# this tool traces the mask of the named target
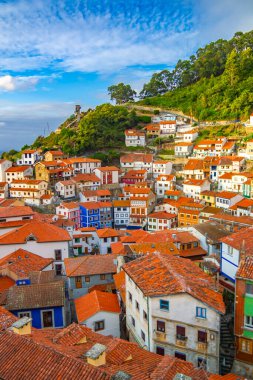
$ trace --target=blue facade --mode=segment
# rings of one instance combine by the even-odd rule
[[[100,209],[98,208],[92,209],[88,209],[84,206],[81,203],[79,207],[80,209],[80,226],[83,227],[94,227],[98,229],[101,228],[100,219]]]
[[[65,326],[64,306],[59,306],[57,307],[47,307],[35,309],[12,310],[10,310],[10,311],[19,318],[21,312],[22,313],[27,313],[29,312],[32,319],[32,327],[40,329],[44,327],[43,324],[43,311],[52,311],[52,327],[59,328],[61,328]],[[51,326],[46,326],[49,327]]]

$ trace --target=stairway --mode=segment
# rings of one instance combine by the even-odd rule
[[[233,363],[235,354],[235,339],[233,333],[233,327],[232,318],[228,318],[228,316],[225,316],[221,318],[220,341],[220,374],[224,375],[230,373],[232,368]]]

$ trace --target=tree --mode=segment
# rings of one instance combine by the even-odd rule
[[[134,97],[136,97],[137,93],[132,89],[130,85],[126,85],[123,83],[119,83],[119,84],[108,87],[108,94],[110,95],[111,99],[116,101],[116,104],[122,104],[126,103],[130,101],[134,101]]]

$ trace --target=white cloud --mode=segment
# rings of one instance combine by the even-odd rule
[[[4,127],[6,124],[6,123],[1,121],[0,123],[0,127]]]
[[[37,75],[31,76],[12,76],[8,74],[9,75],[6,75],[0,76],[0,91],[6,91],[25,90],[29,88],[34,88],[40,80],[45,80],[45,79],[50,81],[56,77],[56,75],[48,76],[35,76]]]

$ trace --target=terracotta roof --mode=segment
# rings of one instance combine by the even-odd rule
[[[85,321],[99,312],[120,313],[120,308],[117,295],[112,293],[103,292],[94,290],[92,292],[82,296],[74,300],[77,317],[79,324]]]
[[[253,207],[253,199],[250,199],[244,198],[238,202],[233,206],[231,207],[234,207],[236,210],[239,206],[239,208],[244,208]]]
[[[88,174],[78,174],[72,178],[73,181],[78,183],[87,182],[100,182],[100,180],[95,174],[91,173],[86,173]]]
[[[9,277],[5,276],[1,276],[0,274],[0,293],[1,293],[8,289],[14,285],[15,285],[15,281]]]
[[[9,168],[4,172],[6,173],[19,172],[23,172],[32,167],[28,165],[22,165],[24,166],[19,165],[21,166],[14,166]]]
[[[125,303],[126,301],[126,290],[125,277],[125,273],[122,269],[119,273],[117,273],[113,276],[115,284],[117,290],[120,294],[123,302]]]
[[[106,166],[104,167],[100,167],[95,169],[98,170],[102,172],[111,171],[120,171],[120,169],[114,166]]]
[[[44,153],[46,154],[47,153],[51,153],[52,155],[63,156],[63,152],[59,150],[55,151],[51,150],[48,151]]]
[[[41,180],[29,179],[25,179],[17,180],[19,179],[14,179],[11,184],[11,186],[14,184],[22,184],[37,185],[41,183],[42,182],[46,182],[45,180]]]
[[[35,239],[37,243],[69,241],[72,240],[68,232],[54,225],[37,221],[33,221],[24,225],[19,228],[6,233],[0,237],[0,245],[19,244],[25,244],[30,237]]]
[[[114,200],[113,203],[113,207],[130,207],[130,201],[128,200]]]
[[[114,261],[117,257],[111,254],[106,255],[96,255],[88,256],[73,258],[68,258],[64,260],[66,271],[66,275],[69,277],[82,276],[86,276],[98,274],[116,273],[116,265]]]
[[[184,170],[203,170],[203,160],[197,159],[189,159],[185,166],[184,165]]]
[[[251,256],[253,255],[253,228],[249,226],[249,228],[240,229],[240,230],[220,239],[221,242],[226,244],[240,251],[241,250],[243,249],[243,240],[244,242],[244,247],[245,253]]]
[[[36,150],[32,149],[27,149],[23,151],[22,150],[22,154],[31,154],[37,152]]]
[[[172,124],[176,124],[176,120],[163,120],[165,121],[160,121],[159,124],[162,125]]]
[[[233,224],[243,225],[252,226],[253,224],[253,218],[248,216],[235,216],[223,213],[220,213],[213,216],[210,216],[210,219],[215,220],[222,220],[227,222],[231,222]]]
[[[144,236],[149,235],[149,232],[145,231],[141,229],[139,230],[127,231],[127,235],[120,238],[120,241],[123,243],[134,243],[140,241]]]
[[[64,159],[64,162],[69,163],[73,163],[71,164],[76,163],[101,163],[101,160],[87,157],[70,157],[72,158]]]
[[[179,255],[179,251],[176,247],[172,241],[162,242],[164,241],[159,241],[159,238],[157,239],[158,241],[156,242],[142,242],[131,244],[126,248],[126,250],[129,254],[129,250],[130,250],[132,254],[143,255],[145,255],[150,254],[155,252],[159,252],[166,255]]]
[[[0,332],[9,328],[12,324],[18,320],[18,318],[13,314],[4,308],[5,307],[0,306]]]
[[[18,335],[10,331],[0,334],[0,350],[1,354],[0,359],[0,376],[2,379],[11,380],[31,379],[42,380],[53,379],[70,380],[68,379],[76,380],[80,379],[85,380],[89,380],[93,379],[100,380],[109,380],[110,376],[105,373],[105,371],[87,364],[84,360],[77,359],[59,351],[58,347],[51,347],[41,343],[40,340],[37,342],[32,340],[30,337]]]
[[[176,179],[175,175],[171,174],[172,175],[165,175],[167,174],[161,175],[163,174],[159,175],[156,179],[157,183],[159,181],[172,181]]]
[[[185,180],[183,183],[183,185],[199,186],[201,186],[206,182],[210,182],[206,179],[201,179],[203,180],[197,179],[188,179],[190,180]]]
[[[32,209],[28,206],[10,206],[8,207],[0,207],[0,218],[20,217],[23,216],[32,216],[34,213]]]
[[[222,198],[231,199],[236,196],[241,194],[233,192],[227,191],[220,191],[222,192],[218,192],[216,196],[216,198]]]
[[[133,186],[125,186],[123,189],[123,190],[125,193],[138,194],[147,194],[151,193],[151,189],[147,188],[141,188]]]
[[[100,202],[92,201],[88,201],[90,202],[80,202],[79,205],[87,209],[91,209],[89,210],[95,209],[99,209],[100,207]]]
[[[59,183],[63,185],[64,186],[70,186],[70,185],[74,186],[75,185],[73,181],[71,180],[62,180],[57,183]]]
[[[124,155],[120,157],[120,162],[125,163],[142,162],[147,163],[151,163],[153,160],[153,156],[152,154],[134,153],[129,153],[131,154]]]
[[[148,215],[148,218],[162,219],[166,219],[169,220],[175,218],[177,218],[177,215],[175,214],[169,213],[165,211],[157,211],[159,212],[154,212]]]
[[[0,260],[0,271],[4,269],[10,271],[16,275],[18,279],[24,278],[28,278],[30,271],[38,271],[42,270],[53,262],[55,260],[48,258],[44,258],[40,256],[22,249],[19,249],[11,253]]]
[[[120,240],[119,242],[115,242],[111,243],[111,246],[112,254],[123,255],[125,254],[125,251],[123,243]]]
[[[143,131],[142,131],[131,129],[129,130],[125,130],[125,135],[128,136],[143,136],[144,138],[145,134]]]
[[[58,282],[45,283],[30,285],[15,286],[11,287],[8,291],[6,308],[10,310],[35,309],[35,308],[46,307],[63,306],[65,299],[65,290],[64,281],[56,281]]]
[[[77,202],[63,202],[59,205],[62,206],[68,209],[74,209],[79,208],[79,203]]]
[[[253,256],[245,256],[247,257],[243,257],[240,261],[238,270],[236,274],[237,279],[238,278],[241,278],[253,280]],[[251,252],[252,254],[252,251]]]
[[[111,228],[102,228],[104,229],[99,229],[97,230],[97,234],[99,238],[118,237],[120,236],[120,235],[118,231]]]
[[[175,148],[177,146],[193,146],[193,144],[189,142],[179,142],[175,144]]]
[[[153,253],[155,254],[142,257],[126,264],[122,267],[126,272],[143,292],[145,296],[155,296],[188,293],[193,297],[206,304],[220,313],[225,313],[225,306],[222,297],[222,295],[214,290],[214,282],[212,278],[201,270],[196,264],[189,260],[169,255],[162,255],[158,253]]]
[[[97,231],[98,230],[94,227],[84,227],[80,228],[80,231],[85,232],[93,231]]]

